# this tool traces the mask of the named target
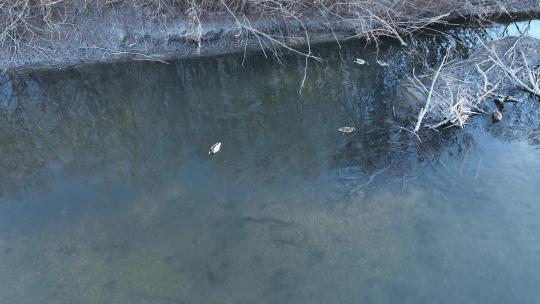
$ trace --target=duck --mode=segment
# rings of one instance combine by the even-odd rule
[[[504,97],[504,102],[517,102],[519,101],[512,96],[510,95]]]
[[[357,129],[355,127],[351,127],[347,126],[346,127],[342,127],[338,128],[338,132],[339,131],[344,134],[348,134],[353,132]]]
[[[505,108],[505,101],[503,99],[497,98],[494,100],[496,107],[499,109],[497,110],[503,111]]]
[[[515,98],[511,95],[504,95],[499,94],[495,95],[496,99],[499,99],[504,102],[518,102],[519,100]]]
[[[222,145],[221,142],[218,142],[216,143],[210,147],[210,151],[208,152],[209,156],[211,154],[215,154],[219,152],[220,152],[221,146]]]
[[[492,119],[493,123],[496,123],[501,121],[503,117],[501,113],[501,112],[498,111],[500,110],[495,110],[492,114]]]
[[[367,61],[364,60],[360,58],[356,58],[358,59],[355,59],[354,63],[361,65],[365,65],[368,64]]]

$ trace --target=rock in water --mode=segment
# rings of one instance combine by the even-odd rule
[[[501,113],[497,110],[495,110],[492,114],[492,119],[493,123],[496,123],[501,121],[503,117]]]

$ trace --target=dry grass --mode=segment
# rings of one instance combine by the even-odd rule
[[[441,22],[451,12],[465,12],[479,16],[495,11],[495,7],[503,7],[496,10],[504,13],[504,4],[519,0],[346,0],[178,0],[4,0],[0,0],[0,46],[17,46],[21,43],[39,47],[41,41],[50,41],[54,35],[58,35],[60,26],[68,24],[84,10],[114,6],[121,10],[122,5],[137,5],[147,12],[147,17],[156,18],[165,16],[169,18],[189,18],[199,33],[204,25],[201,21],[204,16],[216,13],[225,13],[233,16],[243,30],[252,29],[251,24],[252,20],[275,18],[303,22],[310,18],[319,18],[323,20],[333,20],[328,22],[330,28],[337,22],[350,22],[357,28],[357,35],[373,39],[382,36],[391,36],[405,44],[403,36],[410,32],[434,23]]]
[[[417,133],[421,127],[436,129],[443,126],[455,126],[464,127],[470,117],[477,114],[485,113],[490,102],[499,96],[504,96],[509,92],[518,89],[540,97],[540,63],[538,59],[540,54],[540,41],[525,36],[517,38],[508,38],[487,43],[479,39],[481,48],[470,58],[466,60],[457,60],[453,62],[446,62],[446,57],[436,71],[430,69],[423,75],[418,77],[414,74],[409,79],[410,90],[415,90],[413,95],[426,99],[425,106],[420,110],[413,132]],[[429,89],[427,83],[431,83]]]
[[[459,62],[447,61],[449,54],[452,50],[448,49],[444,58],[436,71],[428,69],[426,73],[420,76],[414,75],[408,79],[412,90],[416,90],[418,96],[424,96],[426,101],[417,118],[413,132],[418,133],[421,127],[427,127],[433,129],[448,125],[463,127],[472,115],[483,113],[484,104],[487,99],[493,96],[495,90],[498,89],[499,84],[486,83],[482,83],[482,78],[474,68],[476,62],[475,59]]]
[[[48,0],[42,0],[38,1],[34,0],[0,0],[0,24],[1,28],[0,37],[0,43],[2,47],[8,43],[12,43],[16,46],[20,43],[38,44],[35,40],[43,39],[49,34],[54,31],[65,21],[57,9],[61,4],[62,1]]]
[[[537,56],[527,56],[526,51],[532,48],[537,50],[538,45],[533,45],[521,36],[504,54],[500,55],[494,48],[483,45],[487,53],[487,61],[490,65],[489,69],[496,68],[511,82],[529,93],[540,97],[540,63],[537,59]],[[536,63],[531,61],[536,59]],[[480,71],[485,75],[487,73]]]

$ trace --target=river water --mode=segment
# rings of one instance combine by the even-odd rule
[[[45,303],[131,303],[135,304],[208,303],[536,303],[540,296],[540,104],[532,99],[507,107],[503,122],[493,125],[487,115],[474,117],[466,129],[446,129],[423,143],[399,127],[406,123],[396,112],[398,81],[411,71],[411,57],[390,41],[378,52],[357,42],[344,45],[340,51],[335,45],[317,47],[315,53],[329,60],[310,64],[302,94],[298,93],[304,73],[304,59],[285,55],[282,63],[258,53],[179,61],[168,64],[138,62],[80,67],[63,71],[42,71],[0,76],[0,304]],[[217,141],[223,142],[221,153],[208,155],[208,148]],[[358,131],[345,136],[336,130],[343,126],[355,126]],[[358,56],[373,64],[361,66],[352,63]],[[388,69],[374,64],[377,58],[390,63]],[[492,32],[507,35],[501,28]]]

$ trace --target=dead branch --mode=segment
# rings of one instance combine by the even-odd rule
[[[425,106],[421,109],[418,118],[414,131],[416,134],[420,128],[423,119],[428,111],[431,101],[436,82],[441,71],[445,64],[449,54],[449,50],[448,49],[440,65],[435,74],[431,84],[430,90],[429,90]]]

